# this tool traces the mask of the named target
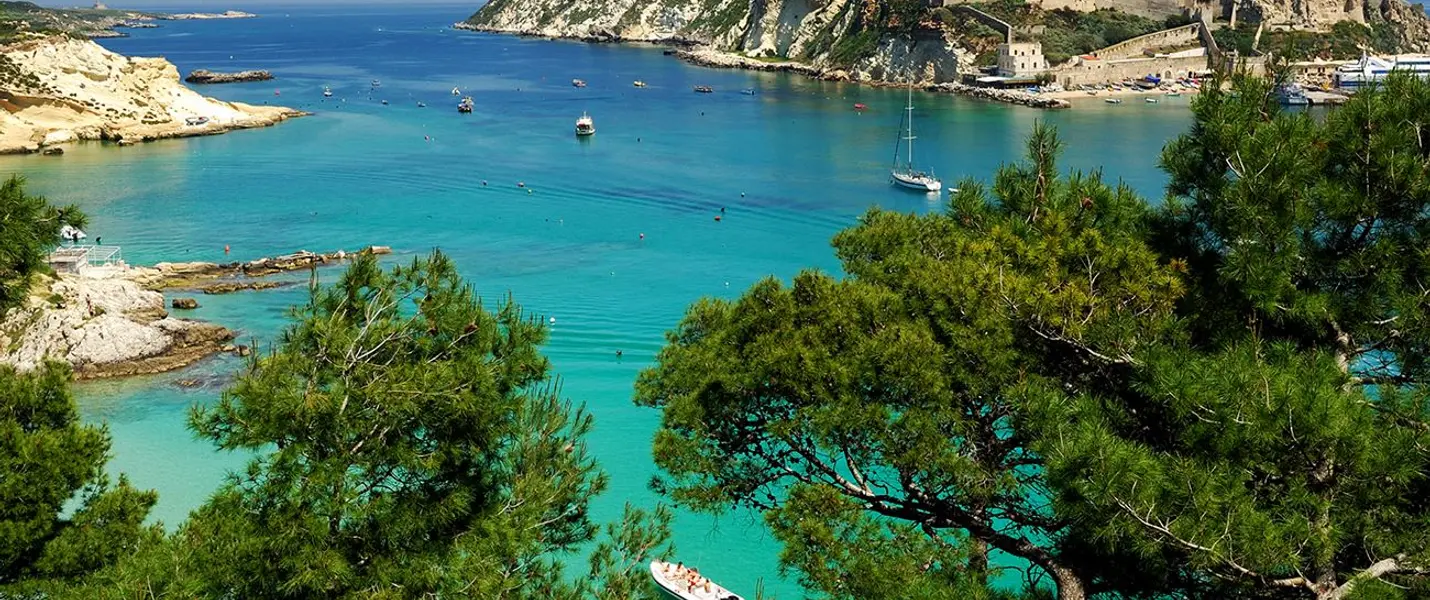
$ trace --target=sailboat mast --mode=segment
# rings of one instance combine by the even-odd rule
[[[914,168],[913,153],[913,145],[914,135],[912,129],[912,113],[913,109],[912,102],[912,84],[908,90],[907,115],[907,127],[908,153],[908,169],[912,172]]]

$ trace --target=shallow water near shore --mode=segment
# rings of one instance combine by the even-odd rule
[[[871,206],[916,213],[940,209],[941,201],[889,187],[887,174],[905,97],[902,92],[822,82],[787,75],[712,70],[681,64],[654,47],[582,44],[453,31],[447,27],[475,9],[467,4],[402,7],[253,7],[257,20],[170,22],[101,43],[123,54],[168,57],[181,71],[271,69],[276,81],[199,87],[204,94],[258,104],[272,102],[315,113],[273,128],[120,148],[97,144],[75,145],[60,157],[0,157],[0,175],[24,173],[34,190],[59,203],[76,202],[91,215],[90,235],[121,246],[129,262],[245,260],[303,249],[323,251],[389,244],[401,262],[439,247],[452,256],[486,299],[512,297],[533,314],[556,319],[546,350],[569,398],[588,405],[598,422],[589,444],[611,477],[611,489],[594,503],[596,518],[615,519],[626,501],[649,507],[660,499],[645,486],[655,472],[648,445],[660,415],[631,405],[632,384],[690,303],[703,296],[731,297],[765,276],[788,278],[804,268],[839,269],[827,241]],[[1070,111],[1046,112],[954,97],[916,94],[917,159],[951,183],[965,173],[987,181],[1000,163],[1019,159],[1025,137],[1038,118],[1056,124],[1067,144],[1065,167],[1103,170],[1156,200],[1166,179],[1154,166],[1162,145],[1191,122],[1184,96],[1153,105],[1082,103]],[[220,357],[178,373],[77,387],[85,420],[107,423],[114,438],[112,469],[161,494],[155,517],[174,527],[245,460],[193,439],[184,422],[191,405],[215,400],[239,361]],[[675,526],[680,558],[737,592],[752,596],[758,580],[782,599],[802,597],[796,582],[778,577],[777,547],[756,517],[739,512],[718,518],[681,513]],[[239,329],[244,340],[271,341],[284,324],[286,308],[305,299],[302,286],[198,299],[204,306],[191,315]],[[585,110],[599,130],[590,140],[573,137],[574,120]],[[475,114],[457,114],[453,86],[475,97]],[[715,94],[692,94],[698,84],[712,85]],[[871,107],[864,115],[851,110],[856,101]]]

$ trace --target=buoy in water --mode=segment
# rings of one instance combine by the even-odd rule
[[[226,244],[224,248],[224,251],[227,256],[230,252],[230,246]]]

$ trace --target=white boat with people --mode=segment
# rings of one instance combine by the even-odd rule
[[[331,97],[333,96],[333,92],[332,92],[330,87],[325,86],[323,94],[324,97]]]
[[[740,596],[735,594],[704,577],[694,568],[685,566],[681,563],[671,563],[663,561],[651,561],[650,568],[653,580],[665,592],[681,600],[745,600]]]
[[[913,157],[913,142],[915,138],[912,129],[912,117],[913,113],[912,96],[912,87],[909,87],[908,103],[906,107],[905,127],[901,128],[901,141],[907,141],[907,154],[905,163],[900,164],[900,154],[901,144],[896,144],[895,150],[894,163],[891,169],[891,180],[899,186],[928,193],[940,192],[942,188],[942,182],[930,172],[926,173],[915,168]]]
[[[583,112],[583,115],[576,121],[575,128],[575,132],[577,136],[588,136],[593,135],[596,131],[593,120],[589,115]]]

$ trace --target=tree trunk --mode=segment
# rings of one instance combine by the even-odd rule
[[[1079,575],[1069,568],[1058,565],[1048,565],[1044,567],[1051,575],[1057,584],[1057,600],[1086,600],[1088,596],[1085,583]]]

